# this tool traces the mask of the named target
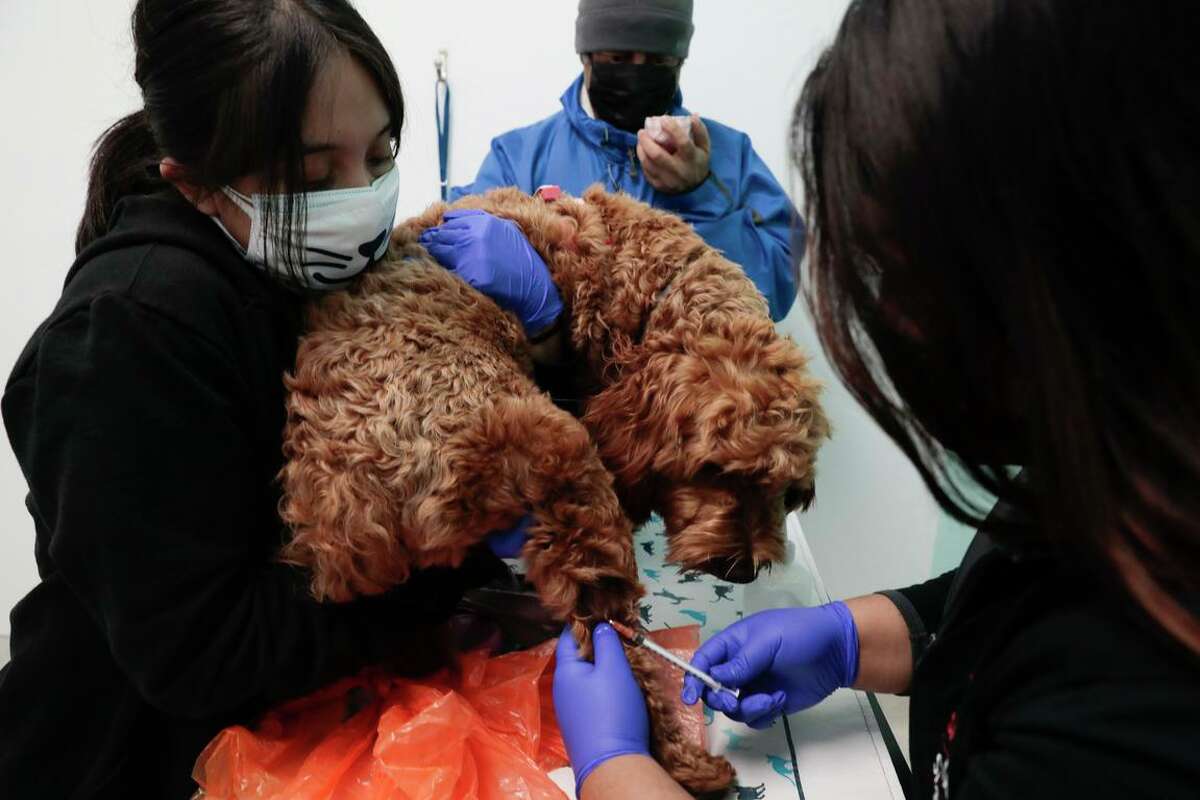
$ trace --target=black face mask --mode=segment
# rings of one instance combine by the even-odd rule
[[[678,84],[678,67],[660,64],[592,63],[588,97],[598,118],[632,134],[642,128],[646,117],[665,114],[670,111]]]

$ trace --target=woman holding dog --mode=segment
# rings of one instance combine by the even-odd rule
[[[394,161],[405,106],[393,65],[374,33],[346,0],[140,0],[134,10],[135,74],[146,106],[109,129],[97,144],[77,250],[61,299],[20,356],[2,400],[5,428],[28,483],[41,582],[12,611],[12,660],[0,673],[0,795],[11,798],[189,798],[192,766],[201,749],[220,729],[371,663],[419,663],[421,627],[448,617],[464,589],[488,581],[499,562],[486,550],[454,570],[428,570],[386,595],[342,605],[319,605],[308,596],[306,576],[274,560],[285,531],[277,511],[284,403],[281,375],[293,365],[304,297],[343,285],[383,253],[396,209],[398,178]],[[477,214],[462,223],[446,256],[458,273],[518,314],[533,337],[551,326],[561,307],[544,265],[509,223]],[[505,283],[509,263],[534,279]],[[520,533],[494,537],[499,552]]]
[[[714,694],[689,677],[682,692],[756,728],[816,703],[840,687],[911,694],[910,755],[915,798],[1194,797],[1200,782],[1200,293],[1200,14],[1187,2],[1098,3],[1087,0],[891,0],[855,0],[803,92],[795,117],[794,150],[805,179],[811,240],[806,292],[825,347],[845,383],[918,467],[943,508],[981,527],[960,568],[924,584],[819,607],[769,610],[747,617],[705,642],[693,662],[741,695]],[[577,660],[569,637],[562,641],[554,695],[584,798],[685,796],[649,760],[643,704],[611,629],[599,627],[595,665]],[[989,516],[970,503],[971,482],[1001,498]]]

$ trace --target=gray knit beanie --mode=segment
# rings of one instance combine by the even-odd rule
[[[575,50],[581,54],[607,50],[641,52],[686,58],[694,27],[692,23],[693,0],[580,0],[576,28]]]

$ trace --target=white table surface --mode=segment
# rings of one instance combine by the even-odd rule
[[[818,706],[788,717],[794,747],[790,748],[782,721],[764,731],[757,731],[706,710],[710,751],[728,756],[739,776],[728,797],[734,800],[903,800],[904,796],[880,730],[864,693],[841,689]],[[662,561],[666,542],[661,521],[654,519],[636,533],[636,552],[647,594],[643,607],[643,622],[651,629],[700,623],[702,640],[748,613],[772,607],[821,604],[829,600],[796,515],[787,518],[788,553],[784,563],[746,587],[722,582],[708,576],[683,576]],[[550,775],[572,797],[573,776],[565,767]]]

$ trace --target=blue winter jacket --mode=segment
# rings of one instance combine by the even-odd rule
[[[769,302],[771,317],[777,321],[787,314],[797,293],[791,247],[802,253],[804,233],[802,222],[787,196],[753,148],[747,135],[707,118],[703,119],[711,138],[710,177],[693,191],[673,196],[657,192],[644,177],[636,153],[636,136],[589,116],[581,105],[582,74],[561,96],[563,110],[535,124],[493,138],[491,148],[473,184],[451,188],[451,199],[501,186],[515,186],[530,194],[543,184],[557,184],[567,192],[578,196],[591,184],[602,181],[610,191],[622,191],[657,208],[676,213],[692,225],[708,244],[723,251],[728,258],[741,265]],[[677,92],[672,115],[688,114]]]

